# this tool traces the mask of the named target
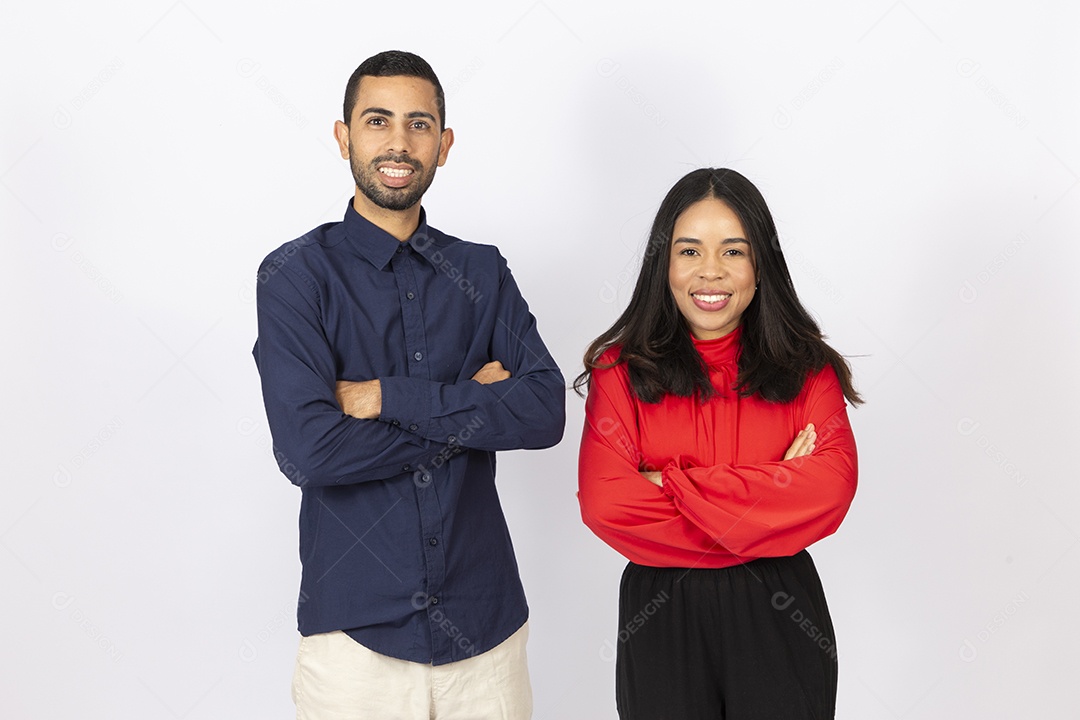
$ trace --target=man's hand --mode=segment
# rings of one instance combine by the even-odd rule
[[[505,369],[499,361],[493,361],[484,365],[471,379],[481,384],[490,384],[504,380],[511,377],[511,373]]]
[[[811,423],[798,433],[793,442],[785,454],[783,460],[787,460],[802,457],[811,454],[816,446],[817,435],[813,424]]]
[[[361,382],[345,381],[338,381],[336,385],[335,396],[344,413],[359,419],[378,419],[381,413],[381,387],[379,379]]]

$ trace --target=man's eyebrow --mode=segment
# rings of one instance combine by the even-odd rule
[[[379,107],[370,107],[365,109],[361,112],[361,116],[369,114],[373,114],[382,115],[388,117],[395,117],[395,113],[387,109]],[[435,122],[436,118],[432,114],[425,111],[411,111],[404,116],[409,119],[423,118]]]

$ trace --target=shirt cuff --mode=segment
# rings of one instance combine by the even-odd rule
[[[379,377],[382,397],[381,413],[379,420],[422,437],[428,437],[430,433],[431,403],[429,382],[406,377]]]

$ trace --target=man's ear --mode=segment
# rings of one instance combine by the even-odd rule
[[[449,151],[454,141],[454,134],[452,128],[447,128],[442,131],[440,139],[440,146],[438,160],[438,166],[440,167],[445,164]]]
[[[349,128],[346,124],[339,120],[334,123],[334,135],[339,147],[342,159],[350,159],[349,148]]]

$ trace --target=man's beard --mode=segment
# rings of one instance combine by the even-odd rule
[[[419,202],[433,180],[434,170],[429,173],[425,173],[423,164],[417,160],[406,155],[386,155],[375,158],[365,169],[362,165],[350,142],[350,165],[356,185],[369,200],[379,207],[394,211],[401,211],[410,208]],[[409,186],[400,189],[388,188],[381,184],[376,176],[378,173],[377,166],[385,162],[390,162],[409,165],[413,170],[415,181]]]

